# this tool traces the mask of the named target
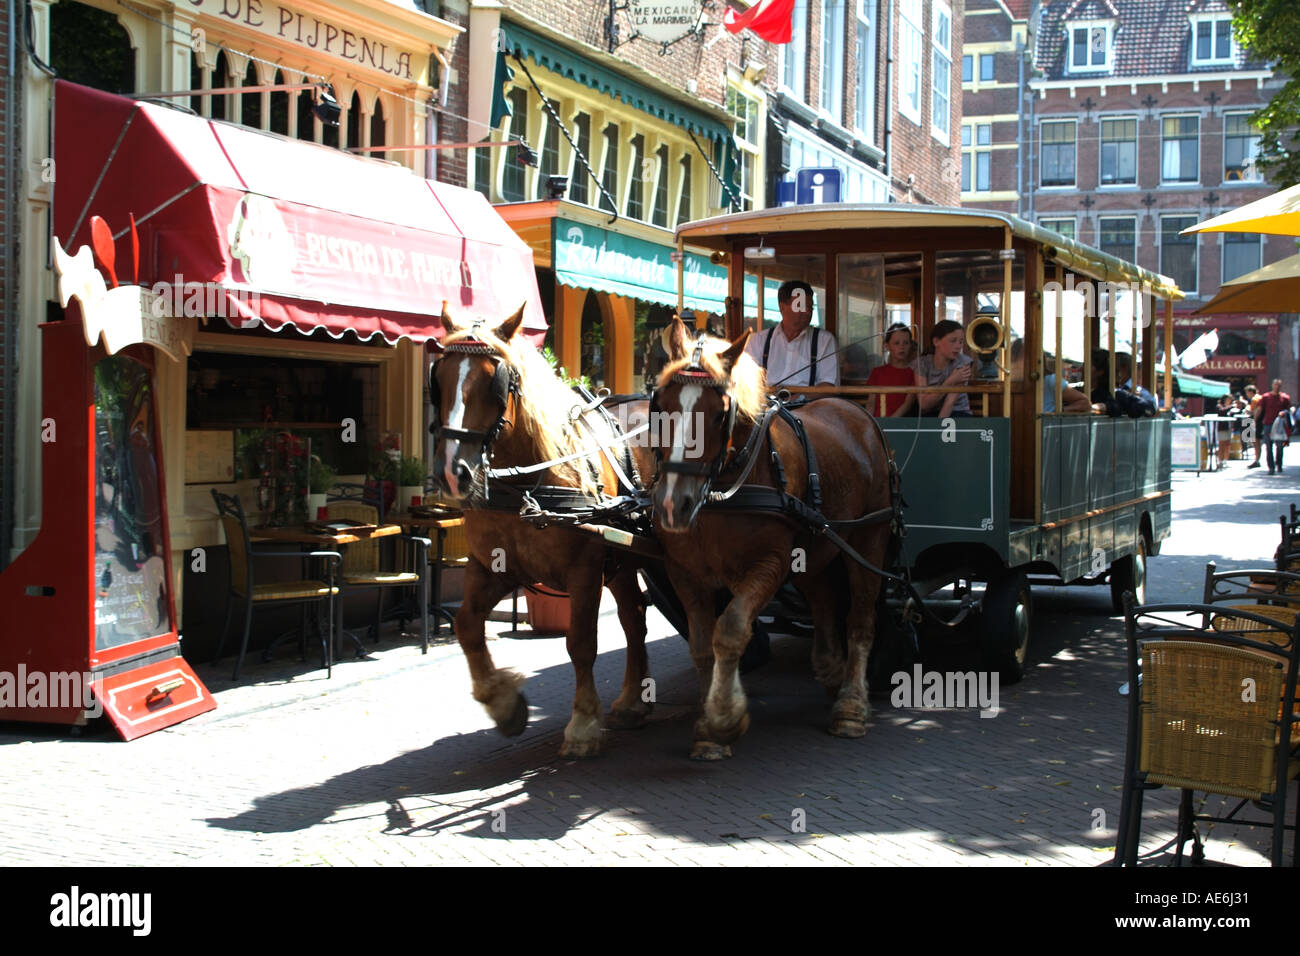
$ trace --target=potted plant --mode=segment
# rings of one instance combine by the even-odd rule
[[[308,516],[313,519],[319,512],[320,508],[325,507],[328,491],[335,483],[337,476],[335,469],[321,460],[319,456],[313,455],[311,459],[309,476]]]
[[[393,510],[396,497],[399,474],[400,450],[400,438],[395,432],[387,432],[376,446],[372,459],[366,484],[377,491],[382,503],[382,511],[386,514]]]
[[[570,599],[568,594],[553,591],[540,585],[535,585],[525,591],[526,604],[529,624],[535,632],[567,633],[570,621]]]
[[[403,456],[397,464],[398,495],[396,504],[399,511],[410,506],[414,500],[419,499],[422,503],[427,472],[425,463],[421,458],[410,456]]]

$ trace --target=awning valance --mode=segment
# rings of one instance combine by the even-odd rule
[[[722,123],[684,104],[678,103],[634,80],[596,63],[589,58],[517,25],[503,23],[502,31],[509,50],[519,49],[538,65],[552,72],[614,98],[641,111],[700,136],[732,144],[732,132]]]
[[[496,321],[526,304],[525,328],[546,329],[530,251],[479,193],[420,178],[404,167],[189,114],[166,106],[135,101],[60,81],[53,101],[56,163],[54,234],[70,253],[90,243],[89,217],[101,216],[115,234],[118,280],[131,282],[129,217],[134,216],[140,237],[140,283],[215,287],[220,294],[219,313],[233,325],[263,324],[275,331],[289,324],[305,331],[323,328],[336,338],[351,330],[364,339],[379,335],[391,343],[404,336],[420,342],[441,334],[438,318],[444,299],[455,312]]]

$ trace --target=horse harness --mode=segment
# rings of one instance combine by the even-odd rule
[[[485,356],[496,362],[489,393],[500,406],[500,412],[488,430],[477,430],[449,427],[442,424],[442,412],[435,374],[439,359],[429,366],[429,389],[430,399],[439,420],[428,428],[436,441],[444,437],[460,441],[481,441],[484,461],[489,457],[491,445],[504,429],[510,396],[519,397],[519,373],[491,346],[483,342],[468,339],[455,342],[441,348],[444,354],[459,354]]]

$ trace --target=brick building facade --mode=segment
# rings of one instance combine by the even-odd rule
[[[1181,236],[1182,228],[1275,192],[1253,166],[1258,139],[1248,119],[1282,85],[1265,64],[1250,61],[1231,36],[1231,12],[1224,0],[1060,0],[1039,3],[972,0],[964,52],[963,202],[1014,213],[1175,279],[1188,296],[1175,310],[1175,349],[1211,328],[1219,330],[1220,352],[1201,372],[1231,380],[1235,388],[1281,376],[1294,391],[1297,362],[1287,335],[1278,335],[1291,321],[1270,315],[1193,316],[1192,312],[1217,292],[1221,282],[1295,252],[1290,239],[1249,234]]]
[[[17,237],[13,227],[16,221],[16,171],[18,163],[16,130],[19,122],[19,85],[22,75],[16,66],[17,54],[10,60],[10,45],[18,42],[16,4],[9,4],[0,16],[0,259],[3,263],[0,267],[0,570],[7,565],[8,549],[2,545],[9,540],[13,519],[13,380],[16,369],[12,359],[16,343],[16,290]]]

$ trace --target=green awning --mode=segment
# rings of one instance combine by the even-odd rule
[[[734,146],[731,131],[722,123],[691,107],[674,101],[634,80],[624,76],[554,42],[514,24],[502,24],[502,31],[510,50],[519,49],[543,68],[605,94],[648,114],[704,137]]]
[[[1216,398],[1230,394],[1230,387],[1228,383],[1196,375],[1176,368],[1174,373],[1177,386],[1181,395],[1188,397],[1199,396],[1207,398]],[[1159,376],[1164,374],[1163,361],[1156,364],[1156,371]]]
[[[571,287],[591,289],[675,307],[677,303],[676,265],[671,258],[673,247],[615,233],[602,228],[557,218],[553,225],[553,263],[557,281]],[[686,252],[684,285],[686,307],[702,312],[721,313],[727,293],[727,271],[699,254]]]

